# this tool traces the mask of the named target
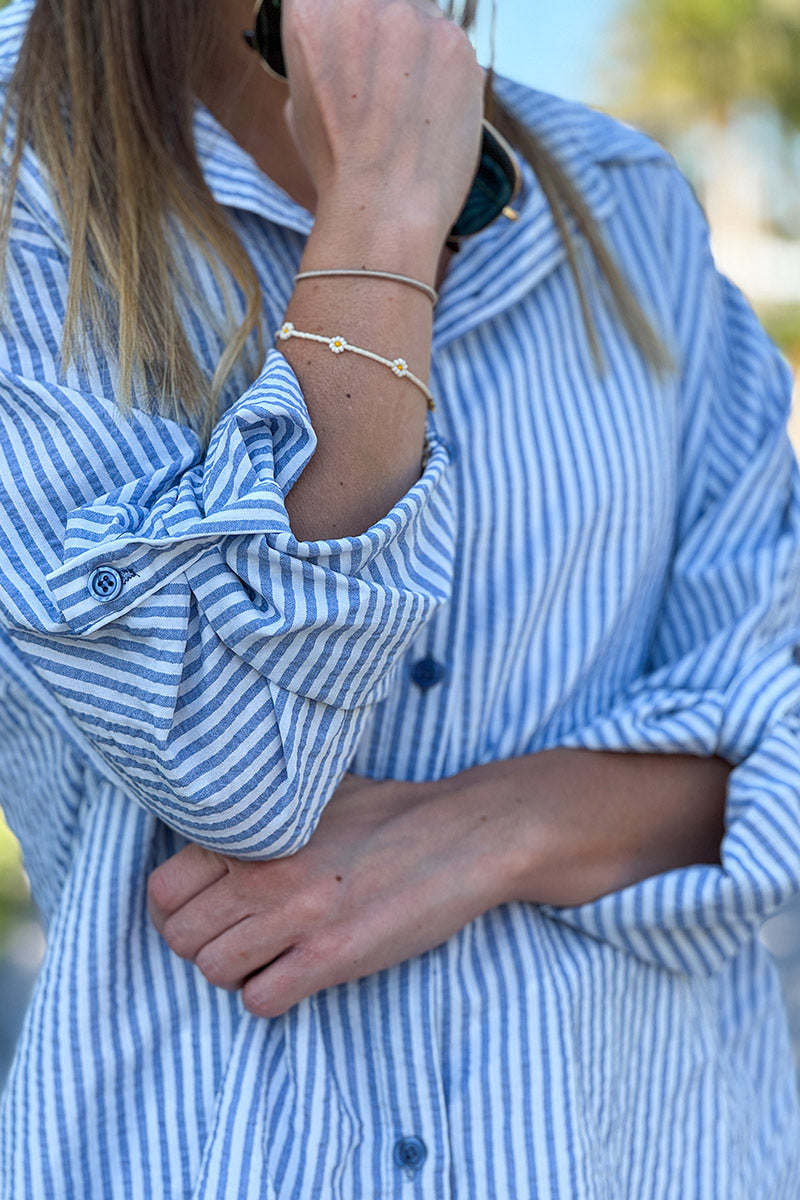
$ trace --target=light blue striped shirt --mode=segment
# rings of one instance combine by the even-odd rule
[[[737,291],[714,271],[703,216],[668,156],[644,137],[594,112],[503,82],[503,92],[572,173],[632,286],[675,357],[676,371],[659,377],[642,359],[591,282],[606,371],[595,369],[564,249],[542,193],[527,167],[519,223],[499,222],[465,245],[447,273],[435,319],[430,460],[421,479],[384,519],[359,538],[299,544],[290,531],[283,499],[314,451],[314,437],[296,377],[275,350],[254,383],[233,377],[208,452],[186,427],[138,408],[128,420],[116,411],[114,352],[91,346],[84,364],[57,368],[67,286],[67,246],[34,156],[26,150],[14,213],[0,361],[0,787],[48,932],[47,952],[1,1107],[0,1198],[17,1200],[798,1200],[800,1123],[789,1044],[773,966],[755,934],[763,917],[800,888],[800,482],[785,432],[791,377]],[[734,762],[721,864],[672,871],[573,910],[515,904],[492,910],[436,950],[365,979],[315,995],[278,1020],[259,1020],[165,946],[146,917],[147,873],[188,839],[239,857],[281,856],[303,846],[344,771],[421,781],[557,745],[599,749],[720,754]],[[200,108],[195,128],[203,169],[261,276],[266,331],[280,324],[311,221]],[[29,0],[0,17],[3,75],[14,60]],[[201,361],[212,370],[222,342],[187,306],[187,329]],[[187,242],[186,268],[212,303],[216,284]]]

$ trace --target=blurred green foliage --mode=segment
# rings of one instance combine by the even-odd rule
[[[621,0],[607,55],[599,71],[599,82],[613,111],[646,128],[673,151],[690,176],[693,172],[684,155],[690,130],[698,131],[690,157],[707,185],[712,175],[724,179],[727,131],[734,128],[763,175],[765,201],[761,225],[783,236],[797,236],[800,188],[800,0]],[[761,308],[759,315],[771,336],[796,366],[800,366],[800,304]]]
[[[22,868],[18,843],[2,818],[0,810],[0,949],[14,920],[27,912],[30,904],[28,888]]]
[[[783,351],[791,362],[800,370],[800,304],[776,306],[772,308],[766,307],[761,309],[758,315],[770,336]]]
[[[621,9],[616,36],[617,55],[625,83],[626,103],[649,120],[684,121],[705,117],[724,122],[735,108],[744,104],[766,105],[778,115],[787,132],[800,129],[800,3],[796,0],[626,0]]]

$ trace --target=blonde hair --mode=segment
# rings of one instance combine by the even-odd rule
[[[261,294],[255,271],[225,212],[210,193],[198,162],[192,130],[195,99],[213,41],[212,0],[36,0],[9,88],[3,119],[3,134],[12,114],[16,125],[8,181],[0,209],[0,254],[7,247],[13,197],[24,145],[32,145],[51,182],[70,245],[69,282],[62,351],[65,363],[85,348],[85,328],[116,339],[120,363],[119,402],[123,408],[131,403],[133,380],[141,373],[155,384],[153,406],[164,415],[188,422],[205,438],[214,425],[221,388],[253,337],[260,343]],[[584,283],[566,218],[570,213],[604,275],[623,323],[649,359],[660,363],[664,352],[608,251],[598,227],[579,192],[551,152],[494,95],[489,77],[486,115],[530,163],[553,211],[579,288],[588,334],[599,360],[599,350]],[[168,228],[177,221],[205,257],[228,300],[223,353],[210,380],[195,359],[180,316],[175,280],[183,280]],[[478,0],[449,1],[445,11],[468,29],[474,22]],[[230,282],[239,290],[245,317],[234,318]]]

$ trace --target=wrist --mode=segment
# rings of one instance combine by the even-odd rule
[[[536,840],[530,829],[534,816],[531,803],[524,803],[519,779],[514,778],[518,760],[507,760],[474,767],[438,782],[429,799],[441,806],[454,841],[461,849],[463,877],[469,881],[471,891],[480,898],[482,911],[526,898],[524,894],[532,869],[531,845]]]
[[[432,286],[436,283],[437,269],[446,234],[421,213],[382,212],[379,202],[363,196],[357,203],[332,198],[318,207],[314,227],[309,237],[300,270],[351,267],[379,270],[410,276]]]
[[[472,813],[481,844],[482,885],[493,906],[515,902],[563,905],[582,903],[612,889],[616,864],[609,861],[602,832],[603,818],[596,810],[590,815],[582,804],[574,805],[575,784],[574,751],[559,748],[474,767],[451,781],[459,790],[459,803]]]
[[[730,765],[718,759],[702,759],[689,755],[651,755],[558,748],[476,768],[465,773],[465,783],[483,793],[492,819],[491,842],[500,903],[516,901],[563,906],[582,905],[663,872],[702,863],[718,863],[724,828],[726,786]]]

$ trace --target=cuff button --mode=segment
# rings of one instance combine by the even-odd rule
[[[102,603],[107,603],[114,600],[122,590],[123,584],[122,574],[115,567],[103,566],[95,569],[88,578],[88,589],[91,595],[98,601]]]

